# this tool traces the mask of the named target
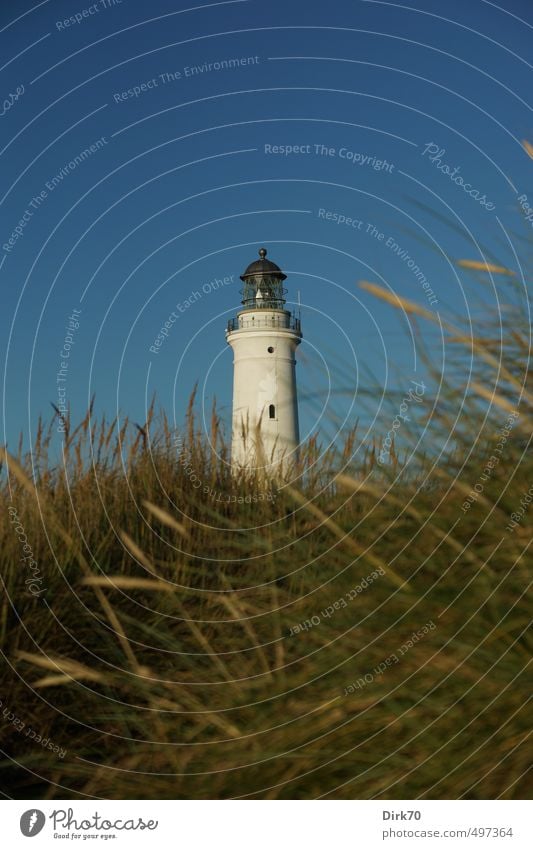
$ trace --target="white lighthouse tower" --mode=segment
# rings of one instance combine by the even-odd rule
[[[260,248],[259,259],[251,263],[243,274],[242,307],[235,318],[229,321],[226,338],[234,353],[233,411],[232,428],[232,467],[248,469],[279,470],[287,467],[295,458],[299,440],[299,432],[295,364],[295,351],[302,338],[300,320],[285,308],[285,290],[282,283],[287,277],[276,264],[266,259],[267,249]]]

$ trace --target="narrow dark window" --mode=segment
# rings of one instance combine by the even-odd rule
[[[269,418],[271,419],[275,419],[275,405],[271,404],[269,406]]]

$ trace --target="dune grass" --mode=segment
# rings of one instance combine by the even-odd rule
[[[517,302],[474,333],[452,321],[442,323],[448,348],[457,351],[457,365],[429,383],[415,428],[405,423],[392,441],[386,462],[379,462],[387,426],[362,442],[358,428],[346,433],[325,453],[316,437],[303,446],[294,482],[281,486],[250,474],[232,478],[215,408],[208,437],[197,426],[193,396],[184,427],[177,434],[153,403],[143,427],[125,422],[94,422],[92,409],[76,429],[67,421],[64,457],[56,464],[49,455],[55,421],[41,429],[30,455],[2,453],[3,483],[0,493],[0,561],[5,590],[0,619],[3,662],[1,744],[4,793],[19,798],[470,798],[528,798],[531,794],[531,645],[529,589],[533,562],[529,549],[533,512],[524,496],[533,482],[531,450],[532,384],[528,320],[525,305]],[[417,321],[434,320],[434,314],[365,283],[366,289]],[[470,264],[467,273],[505,272]],[[398,398],[390,398],[390,419],[397,414]],[[465,356],[473,367],[468,386]]]

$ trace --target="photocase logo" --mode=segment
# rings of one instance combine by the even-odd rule
[[[27,837],[33,837],[40,833],[44,826],[46,821],[45,814],[41,811],[37,809],[31,809],[22,814],[20,821],[20,828],[23,835]]]

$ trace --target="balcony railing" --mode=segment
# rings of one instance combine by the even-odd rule
[[[267,318],[252,318],[244,315],[228,320],[227,332],[230,332],[241,329],[265,329],[269,328],[278,329],[289,329],[301,333],[301,324],[300,319],[293,316],[287,317],[274,316]]]

